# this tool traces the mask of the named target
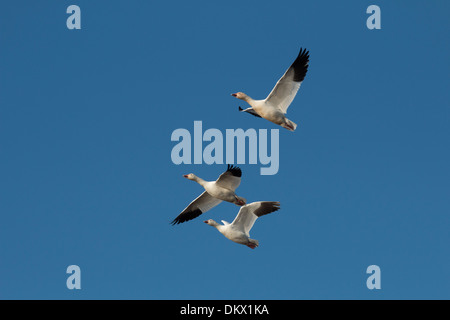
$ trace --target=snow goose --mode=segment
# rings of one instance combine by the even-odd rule
[[[284,74],[278,81],[266,99],[262,100],[255,100],[244,93],[241,92],[233,93],[232,96],[245,101],[251,106],[251,108],[243,109],[239,107],[240,111],[249,113],[255,116],[263,118],[281,126],[291,131],[295,130],[297,126],[294,122],[286,118],[287,109],[295,97],[308,70],[309,58],[309,52],[305,49],[301,49],[296,59]]]
[[[227,170],[219,176],[219,178],[215,181],[206,181],[191,173],[183,176],[186,178],[195,181],[201,185],[205,190],[201,195],[194,200],[172,221],[172,225],[182,223],[193,219],[216,206],[223,201],[234,203],[239,206],[245,205],[246,201],[244,198],[238,197],[235,193],[236,189],[240,184],[242,173],[241,168],[228,165]]]
[[[259,246],[258,240],[252,239],[250,237],[249,232],[253,226],[257,218],[267,214],[271,213],[280,209],[280,202],[262,201],[260,202],[255,202],[242,206],[233,222],[231,224],[223,220],[221,221],[225,224],[222,225],[211,219],[204,221],[207,224],[214,227],[227,238],[234,242],[245,245],[253,249]]]

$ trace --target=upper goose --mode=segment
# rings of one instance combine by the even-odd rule
[[[240,111],[247,112],[258,117],[261,117],[292,131],[296,130],[297,124],[286,118],[285,115],[289,106],[295,97],[308,70],[309,58],[309,51],[300,49],[299,55],[293,63],[278,81],[275,86],[265,100],[254,100],[246,94],[241,92],[233,93],[232,96],[245,101],[252,107],[245,109],[239,108]]]
[[[173,225],[185,222],[193,219],[216,206],[223,201],[227,201],[240,206],[245,205],[246,201],[244,198],[239,197],[235,194],[235,190],[239,185],[241,180],[242,172],[240,168],[228,165],[227,170],[219,176],[219,178],[215,181],[206,181],[191,173],[183,176],[186,178],[195,181],[204,187],[205,191],[188,205],[171,223]]]
[[[253,226],[257,218],[280,209],[280,202],[261,201],[263,202],[254,202],[241,207],[237,216],[231,224],[223,220],[221,221],[225,224],[222,225],[211,219],[204,221],[207,224],[214,227],[227,238],[237,243],[245,245],[253,249],[259,246],[258,240],[252,239],[250,237],[249,232]]]

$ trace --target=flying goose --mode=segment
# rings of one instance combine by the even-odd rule
[[[245,101],[251,106],[251,108],[243,109],[239,106],[239,111],[249,113],[255,116],[263,118],[281,126],[291,131],[295,130],[298,125],[286,118],[287,109],[295,97],[308,70],[309,58],[309,52],[305,49],[301,49],[296,59],[284,74],[278,81],[266,99],[262,100],[255,100],[244,93],[241,92],[233,93],[232,96]]]
[[[258,240],[252,239],[250,237],[249,232],[253,226],[257,218],[267,214],[271,213],[280,209],[280,202],[262,201],[260,202],[255,202],[242,206],[233,222],[231,224],[223,220],[222,221],[223,225],[222,225],[211,219],[204,221],[207,224],[214,227],[227,238],[234,242],[245,245],[253,249],[259,246]]]
[[[227,170],[219,176],[219,178],[215,181],[206,181],[191,173],[183,176],[188,179],[195,181],[201,185],[205,190],[202,194],[190,203],[171,223],[173,225],[185,222],[193,219],[216,206],[223,201],[231,202],[239,206],[246,205],[246,199],[239,197],[234,192],[239,185],[241,180],[242,172],[239,167],[228,165]]]

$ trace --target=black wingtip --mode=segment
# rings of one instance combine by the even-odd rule
[[[229,164],[228,163],[227,172],[230,172],[233,176],[240,177],[242,176],[242,172],[240,168]]]
[[[300,51],[298,57],[302,57],[309,58],[309,50],[308,50],[305,48],[300,48]]]
[[[281,205],[280,202],[276,201],[272,201],[274,202],[268,202],[268,203],[271,207],[271,212],[273,212],[277,211],[281,209]]]
[[[245,109],[242,109],[239,105],[239,111],[243,111]]]
[[[203,213],[200,209],[194,209],[194,210],[187,212],[181,214],[177,217],[170,223],[172,226],[183,223],[187,221],[189,221],[197,217]]]
[[[296,59],[292,65],[294,69],[294,79],[292,79],[296,82],[302,82],[304,79],[308,70],[309,62],[309,51],[305,48],[300,48],[300,51]]]

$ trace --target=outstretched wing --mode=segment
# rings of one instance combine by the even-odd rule
[[[253,110],[253,108],[242,109],[239,105],[239,111],[244,112],[246,112],[255,116],[256,117],[260,117],[261,119],[261,116]]]
[[[228,165],[227,171],[226,171],[220,175],[218,179],[216,180],[216,184],[224,188],[226,188],[234,191],[240,184],[242,173],[241,169],[239,167],[231,166],[233,165]]]
[[[232,223],[236,227],[244,231],[249,237],[249,232],[253,226],[257,218],[267,214],[271,213],[280,209],[280,203],[271,201],[261,201],[259,202],[254,202],[247,205],[242,206],[238,214]]]
[[[198,197],[189,204],[171,223],[173,225],[179,224],[193,219],[216,206],[222,202],[222,200],[215,198],[210,195],[205,191]]]
[[[306,75],[308,69],[309,59],[309,52],[305,49],[300,49],[299,55],[293,63],[279,80],[271,92],[266,99],[271,105],[279,107],[283,113],[286,113],[289,106],[292,102],[296,95]]]

